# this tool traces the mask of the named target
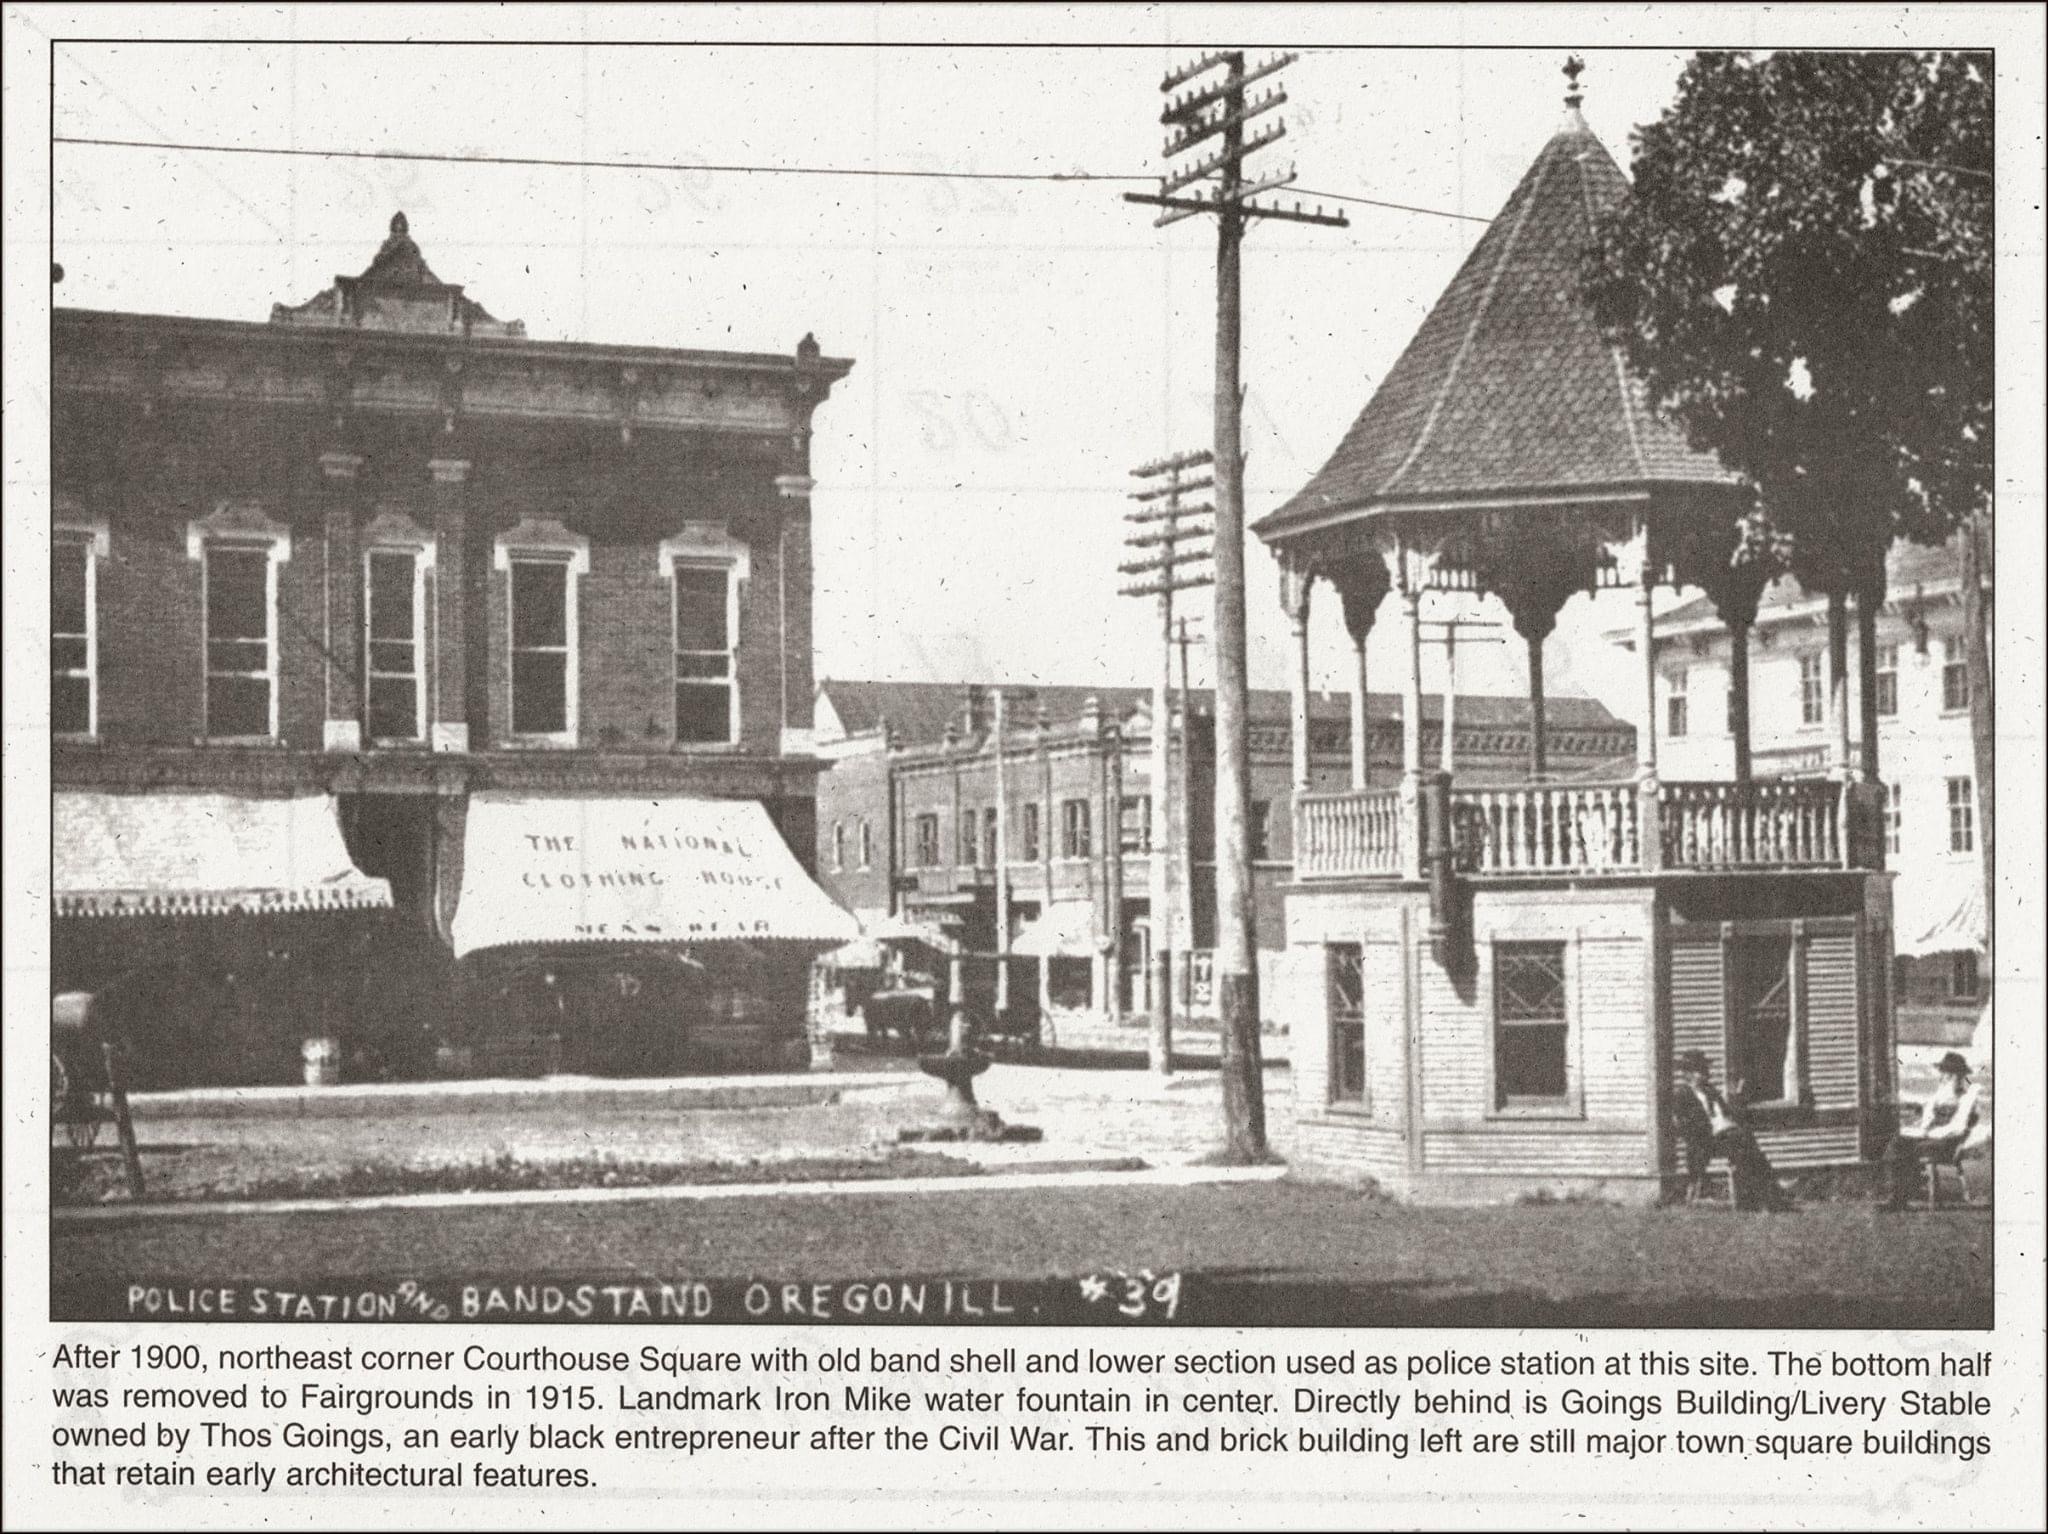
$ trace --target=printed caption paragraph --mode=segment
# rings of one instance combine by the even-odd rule
[[[1891,1352],[1828,1348],[1562,1350],[1370,1349],[1318,1345],[1276,1350],[1214,1344],[1141,1345],[1121,1339],[1063,1347],[859,1345],[733,1349],[666,1342],[608,1349],[498,1342],[438,1347],[66,1343],[53,1357],[50,1479],[58,1486],[284,1492],[337,1488],[598,1488],[612,1471],[737,1454],[887,1454],[1022,1460],[1078,1456],[1259,1460],[1578,1459],[1608,1464],[1669,1456],[1757,1462],[1869,1459],[1971,1461],[1992,1453],[1994,1357],[1989,1348]]]

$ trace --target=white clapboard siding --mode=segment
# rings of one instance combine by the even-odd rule
[[[1367,1101],[1374,1121],[1397,1127],[1405,1121],[1406,992],[1402,977],[1403,951],[1398,941],[1371,941],[1363,946]]]
[[[1424,1120],[1470,1118],[1487,1110],[1487,1065],[1493,981],[1490,951],[1481,947],[1477,974],[1471,981],[1473,1001],[1467,1004],[1450,978],[1436,963],[1426,960],[1420,964],[1421,1035],[1420,1044]]]
[[[1405,1141],[1398,1132],[1351,1118],[1333,1115],[1323,1118],[1305,1119],[1297,1123],[1295,1165],[1310,1168],[1318,1175],[1371,1176],[1385,1181],[1401,1177],[1407,1170]]]
[[[1424,1164],[1431,1172],[1633,1175],[1642,1173],[1646,1152],[1643,1132],[1602,1133],[1581,1127],[1569,1132],[1517,1132],[1504,1128],[1467,1131],[1429,1131],[1424,1136]]]
[[[1583,940],[1576,945],[1579,1055],[1586,1118],[1596,1122],[1642,1125],[1646,1117],[1647,1037],[1643,1016],[1647,987],[1644,968],[1648,946],[1640,938]]]

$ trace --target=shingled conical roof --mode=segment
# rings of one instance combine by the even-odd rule
[[[1574,493],[1735,482],[1715,458],[1690,449],[1679,427],[1653,413],[1641,383],[1628,372],[1618,349],[1604,339],[1581,289],[1581,263],[1599,215],[1630,195],[1626,178],[1574,105],[1325,465],[1299,493],[1256,525],[1269,538],[1336,513],[1548,498],[1568,502]]]

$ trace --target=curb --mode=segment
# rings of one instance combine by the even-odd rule
[[[580,1188],[402,1195],[359,1198],[292,1199],[237,1203],[110,1204],[51,1210],[54,1229],[140,1220],[205,1219],[234,1216],[333,1213],[646,1202],[699,1202],[733,1199],[1026,1191],[1036,1189],[1185,1186],[1270,1182],[1284,1177],[1288,1169],[1281,1165],[1247,1167],[1173,1166],[1131,1171],[1069,1170],[933,1177],[624,1188]]]
[[[576,1107],[635,1106],[690,1110],[788,1107],[834,1102],[847,1095],[928,1089],[930,1078],[900,1071],[709,1078],[622,1079],[570,1076],[532,1079],[195,1089],[130,1094],[130,1109],[135,1119],[153,1122],[186,1119],[378,1118],[418,1112],[488,1112],[552,1102],[573,1103]]]

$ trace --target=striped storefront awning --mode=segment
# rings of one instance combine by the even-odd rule
[[[1911,957],[1982,949],[1985,945],[1986,929],[1982,876],[1978,862],[1971,858],[1926,869],[1902,873],[1895,886],[1895,953]]]
[[[59,790],[52,795],[53,907],[58,916],[189,916],[389,907],[389,884],[356,870],[344,844],[333,798],[318,794],[271,798],[183,791],[132,793]]]

